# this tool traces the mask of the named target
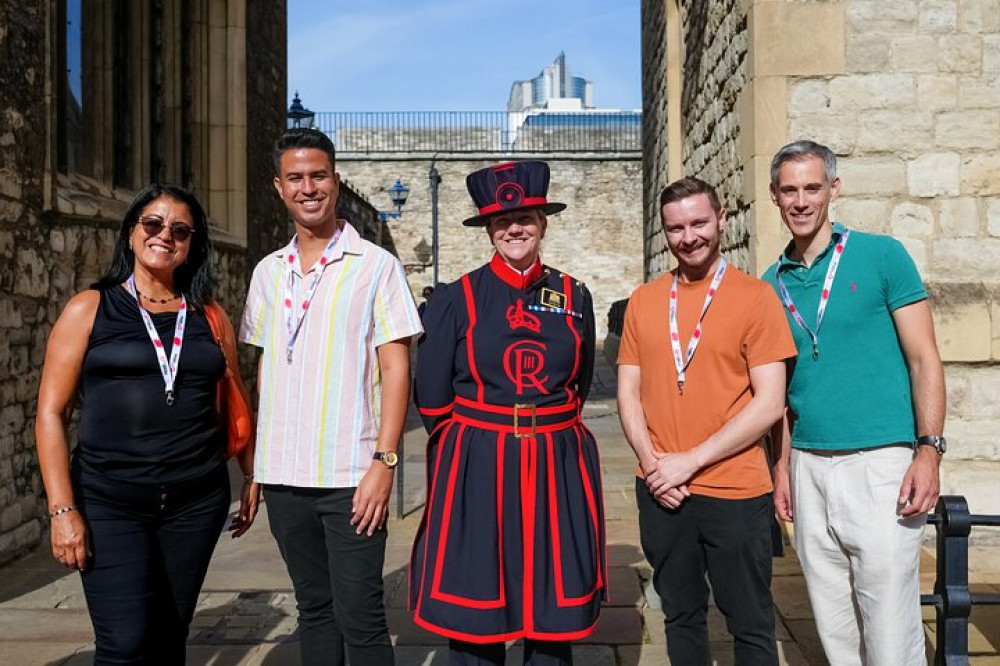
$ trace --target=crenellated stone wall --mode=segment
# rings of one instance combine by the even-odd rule
[[[635,156],[599,158],[545,157],[552,171],[548,199],[568,204],[567,210],[550,217],[547,234],[542,244],[542,260],[586,283],[593,294],[599,341],[606,335],[606,316],[612,302],[627,297],[642,280],[642,178],[640,161]],[[414,249],[421,241],[432,244],[429,159],[366,159],[338,156],[337,169],[353,190],[367,195],[375,207],[383,211],[394,210],[386,190],[398,179],[411,188],[401,217],[388,221],[395,247],[407,270],[411,291],[418,297],[423,287],[433,284],[432,267],[420,264]],[[442,179],[439,191],[439,281],[450,282],[489,260],[493,250],[483,228],[462,227],[461,221],[477,213],[464,183],[468,173],[504,160],[494,155],[465,158],[438,157],[434,164]]]

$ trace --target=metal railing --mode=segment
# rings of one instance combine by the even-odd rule
[[[340,155],[402,153],[551,153],[555,152],[590,153],[638,153],[641,149],[642,112],[587,111],[482,112],[318,112],[315,116],[316,126],[331,137]]]
[[[936,610],[936,646],[934,662],[935,666],[963,666],[969,664],[968,645],[968,631],[969,619],[973,605],[1000,605],[1000,594],[975,594],[970,592],[968,578],[968,538],[973,526],[1000,526],[1000,515],[971,515],[965,496],[941,496],[938,501],[935,513],[928,516],[928,522],[934,525],[937,531],[936,579],[933,594],[921,596],[921,604],[934,606]]]

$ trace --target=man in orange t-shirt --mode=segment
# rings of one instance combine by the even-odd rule
[[[716,601],[734,638],[736,665],[777,664],[771,582],[772,484],[761,438],[784,411],[786,382],[785,361],[797,352],[781,305],[771,286],[728,265],[720,253],[720,238],[727,219],[714,188],[699,179],[685,178],[668,185],[660,195],[661,218],[669,249],[679,263],[675,271],[636,289],[629,301],[618,360],[618,404],[624,432],[640,463],[636,485],[642,548],[653,569],[653,583],[662,601],[670,662],[680,664],[710,664],[706,614],[709,593],[706,572]]]

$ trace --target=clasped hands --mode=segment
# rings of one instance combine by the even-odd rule
[[[652,454],[653,458],[642,465],[645,476],[645,482],[649,491],[660,505],[669,509],[677,509],[690,494],[687,483],[700,468],[692,452],[676,453],[666,453],[654,451]]]

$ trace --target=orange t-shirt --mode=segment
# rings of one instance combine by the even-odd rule
[[[771,286],[729,266],[702,324],[702,339],[687,369],[683,395],[678,392],[676,370],[669,337],[669,299],[673,276],[669,274],[637,288],[629,300],[617,364],[635,365],[641,368],[640,396],[653,447],[663,452],[683,452],[693,448],[717,431],[752,399],[749,368],[797,356],[796,348],[782,306]],[[753,498],[773,490],[767,460],[761,442],[749,443],[746,449],[699,471],[688,484],[692,493],[727,499]],[[698,282],[678,284],[678,319],[681,348],[685,355],[714,273]]]

